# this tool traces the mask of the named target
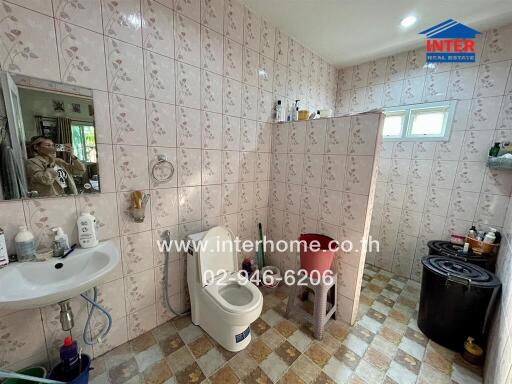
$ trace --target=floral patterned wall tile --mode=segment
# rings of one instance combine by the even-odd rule
[[[156,327],[156,308],[155,304],[154,304],[147,307],[132,313],[128,314],[127,318],[128,324],[128,339],[131,340],[147,332]]]
[[[144,98],[143,55],[142,49],[133,45],[107,37],[105,37],[105,48],[107,75],[108,91],[115,93],[119,93],[131,96]]]
[[[110,124],[112,131],[112,143],[117,144],[142,145],[147,145],[146,130],[146,124],[145,103],[143,99],[115,94],[110,94]]]
[[[68,83],[103,90],[107,90],[106,71],[103,48],[103,35],[64,22],[56,21],[55,26],[61,71],[62,80]]]
[[[155,300],[154,281],[154,273],[152,269],[148,269],[148,270],[130,275],[124,277],[124,286],[125,290],[126,306],[128,313],[131,313],[139,310],[149,305],[154,304]]]
[[[145,94],[147,99],[166,103],[175,104],[175,73],[174,60],[168,58],[144,49],[145,84]]]
[[[23,360],[35,355],[37,356],[46,357],[46,347],[43,330],[43,326],[39,308],[30,310],[18,311],[6,316],[0,317],[0,334],[3,341],[3,347],[0,353],[0,365],[5,366],[12,365],[21,360]]]
[[[69,23],[77,25],[99,33],[103,32],[100,0],[86,1],[79,1],[77,5],[74,0],[53,0],[53,15],[57,18]],[[51,16],[52,12],[48,13],[41,11]],[[32,6],[36,3],[31,2]]]
[[[238,1],[234,0],[224,0],[224,35],[240,43],[244,42],[243,41],[243,34],[244,12],[244,8]]]
[[[184,15],[193,20],[199,22],[200,20],[201,11],[200,8],[201,2],[197,0],[174,0],[174,7],[176,11]]]
[[[175,56],[176,60],[182,61],[188,64],[198,67],[200,66],[200,24],[178,13],[175,18]],[[197,3],[197,0],[192,2]]]
[[[105,34],[119,40],[139,46],[142,46],[142,37],[141,30],[142,26],[140,8],[140,0],[127,0],[122,2],[111,0],[102,0],[103,28]]]
[[[142,40],[143,48],[168,57],[174,57],[174,12],[166,7],[153,0],[142,0],[141,3],[143,23],[142,24]]]
[[[0,52],[0,62],[2,69],[49,80],[60,81],[59,64],[59,58],[57,51],[54,23],[52,18],[3,1],[0,7],[0,17],[2,21],[0,25],[2,45]]]
[[[206,26],[223,35],[224,17],[224,0],[201,0],[201,24]]]
[[[218,74],[223,74],[224,68],[224,56],[223,58],[224,40],[222,34],[216,32],[203,26],[201,28],[201,67]]]
[[[176,116],[175,106],[173,105],[151,101],[146,101],[146,116],[147,142],[149,146],[155,146],[176,147],[176,121],[175,114]]]
[[[153,267],[153,261],[152,252],[153,240],[151,230],[143,232],[122,236],[121,241],[123,272],[126,275],[142,271]]]
[[[125,191],[142,189],[146,189],[149,187],[148,164],[148,156],[147,147],[143,146],[136,146],[116,145],[114,148],[114,160],[116,179],[116,186],[118,191]]]

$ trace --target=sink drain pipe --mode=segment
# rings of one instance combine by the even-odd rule
[[[171,234],[169,230],[166,230],[163,234],[166,243],[164,247],[165,260],[164,262],[163,281],[162,280],[163,287],[164,299],[166,306],[170,312],[177,316],[183,316],[189,314],[191,310],[185,310],[184,312],[180,312],[174,309],[170,302],[169,293],[168,282],[169,272],[170,256],[171,252],[170,250],[171,238]]]
[[[95,286],[93,289],[93,299],[91,299],[87,296],[87,292],[81,294],[81,297],[87,301],[91,305],[86,322],[83,333],[83,341],[88,345],[94,345],[102,342],[102,339],[106,337],[110,330],[112,326],[112,318],[108,311],[99,304],[97,302],[98,291]],[[99,332],[97,336],[93,337],[93,333],[91,329],[91,325],[90,323],[95,309],[97,309],[105,315],[107,322]]]

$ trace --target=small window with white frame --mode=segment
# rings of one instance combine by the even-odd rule
[[[410,141],[414,140],[423,141],[445,141],[449,138],[453,117],[455,105],[455,101],[444,101],[439,102],[419,104],[388,108],[384,110],[385,117],[383,129],[383,136],[385,140],[393,140]]]

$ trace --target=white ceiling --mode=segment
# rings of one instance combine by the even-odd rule
[[[418,32],[451,18],[481,31],[508,23],[512,23],[512,0],[336,0],[242,0],[248,7],[267,19],[305,46],[321,56],[329,62],[339,67],[360,63],[406,50],[424,44],[424,39]],[[418,20],[416,24],[406,29],[400,26],[401,19],[413,14]]]

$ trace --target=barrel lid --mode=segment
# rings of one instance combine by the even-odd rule
[[[457,245],[455,245],[448,241],[440,240],[432,240],[427,243],[428,248],[433,251],[438,255],[448,256],[457,255],[458,251],[462,249],[462,247]]]
[[[463,246],[454,244],[448,241],[438,240],[432,240],[427,243],[428,248],[429,247],[431,255],[439,255],[449,257],[456,257],[461,260],[476,264],[485,263],[493,259],[488,256],[482,255],[475,255],[471,249],[469,251],[467,254],[463,254],[459,253],[463,250]]]
[[[443,256],[434,255],[430,256],[426,256],[421,260],[425,268],[443,277],[450,278],[451,281],[470,286],[486,288],[493,288],[500,285],[498,278],[492,273],[480,267],[473,264],[450,258]]]

